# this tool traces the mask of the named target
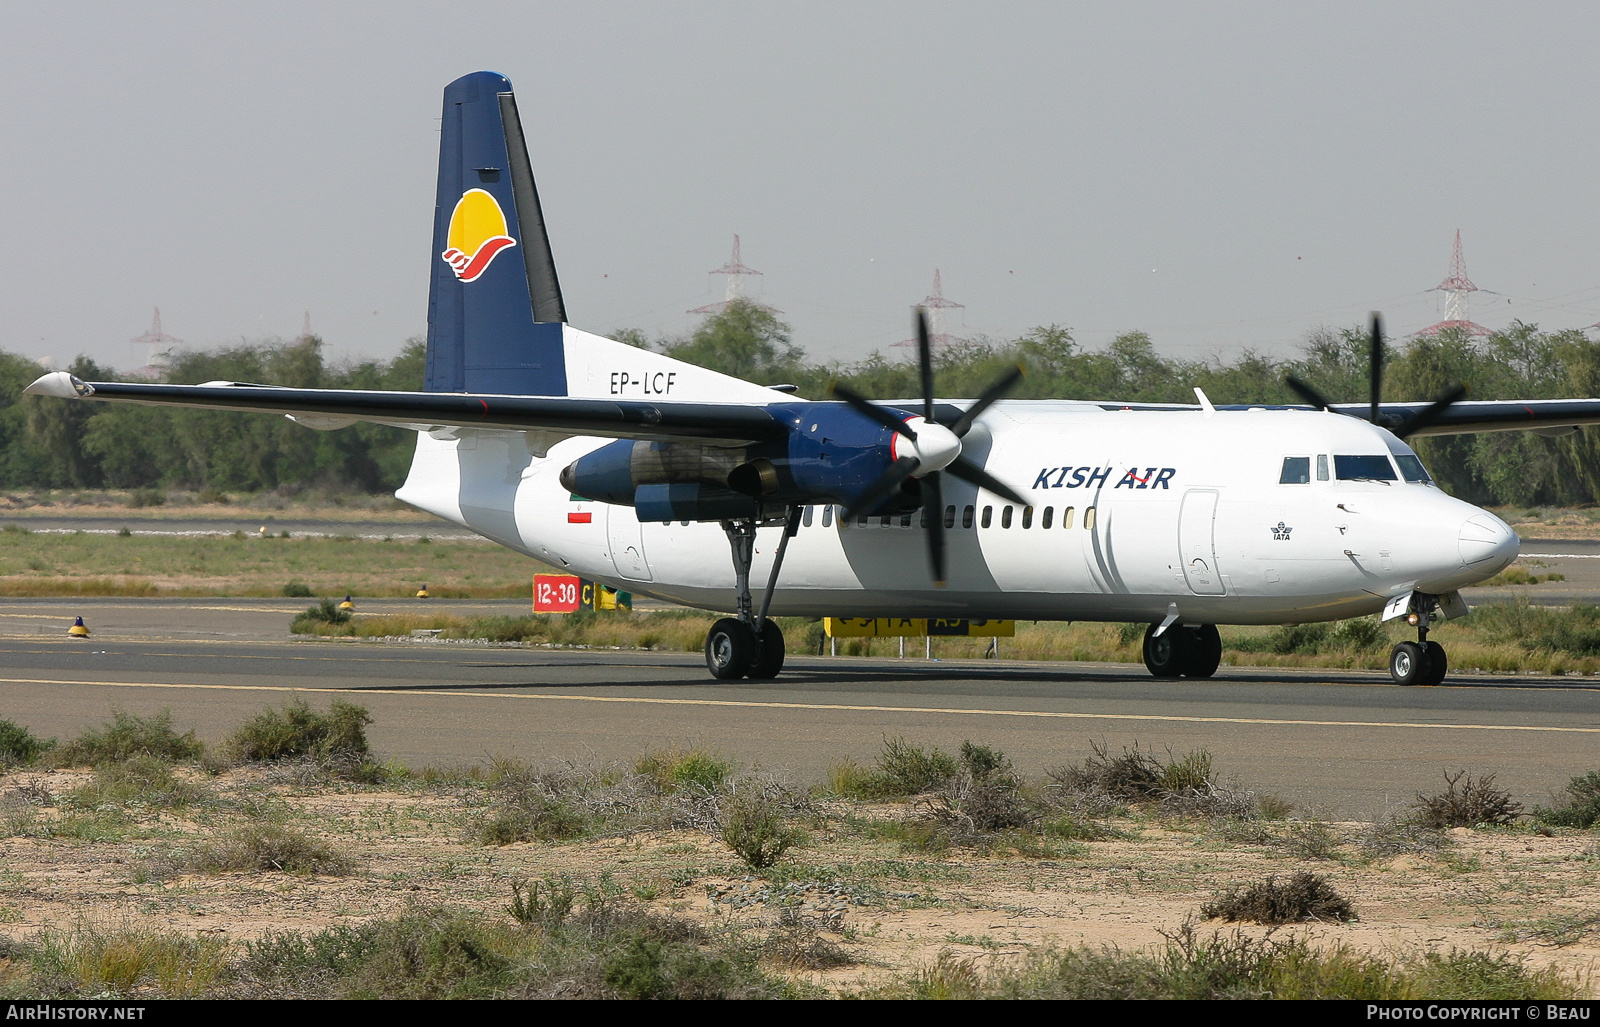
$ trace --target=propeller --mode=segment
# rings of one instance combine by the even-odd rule
[[[1384,353],[1383,328],[1381,315],[1375,311],[1371,316],[1369,348],[1369,420],[1376,425],[1379,419]],[[1466,395],[1469,389],[1464,385],[1457,385],[1441,393],[1430,406],[1408,418],[1393,431],[1396,436],[1403,439],[1439,421],[1447,409]],[[1331,403],[1314,388],[1294,375],[1287,375],[1284,382],[1310,405],[1322,411],[1332,410]]]
[[[1019,383],[1023,372],[1016,367],[989,386],[949,429],[934,420],[933,368],[929,325],[925,308],[917,308],[916,323],[920,380],[924,403],[921,417],[903,418],[876,404],[842,383],[833,384],[832,393],[862,415],[905,439],[911,445],[895,449],[901,454],[890,467],[852,500],[843,514],[846,518],[879,505],[909,478],[916,478],[921,489],[921,507],[926,513],[929,564],[935,584],[942,588],[946,582],[945,528],[940,472],[945,472],[1025,507],[1028,502],[1016,491],[962,455],[962,441],[980,415]]]

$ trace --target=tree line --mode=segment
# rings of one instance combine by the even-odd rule
[[[20,396],[40,368],[20,356],[0,352],[0,487],[175,487],[247,492],[315,486],[391,492],[403,482],[414,444],[412,432],[365,423],[330,432],[312,431],[281,418],[206,410],[65,402]],[[947,397],[975,396],[1013,365],[1028,371],[1013,397],[1193,403],[1197,385],[1216,403],[1301,403],[1283,379],[1297,374],[1335,402],[1367,401],[1368,343],[1365,327],[1312,330],[1292,358],[1246,351],[1234,359],[1186,360],[1161,355],[1146,332],[1126,331],[1101,350],[1082,347],[1067,328],[1049,324],[1009,340],[980,339],[936,353],[936,392]],[[1483,339],[1453,330],[1391,345],[1384,372],[1384,401],[1429,400],[1455,383],[1467,383],[1473,400],[1600,397],[1600,344],[1578,330],[1549,332],[1518,322]],[[789,325],[759,305],[737,300],[684,336],[650,339],[636,329],[618,332],[619,340],[763,384],[792,384],[800,396],[824,400],[833,381],[844,381],[866,395],[888,399],[919,396],[918,372],[912,360],[876,352],[857,362],[812,362],[792,341]],[[1600,501],[1600,429],[1589,428],[1556,438],[1521,431],[1416,439],[1416,448],[1444,489],[1470,502],[1491,505],[1587,505]],[[422,386],[425,357],[423,341],[412,338],[392,361],[326,362],[318,339],[293,342],[264,342],[173,354],[163,380],[186,385],[221,379],[298,387],[415,390]],[[85,380],[115,380],[116,373],[81,356],[68,370]]]

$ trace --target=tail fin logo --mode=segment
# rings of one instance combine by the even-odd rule
[[[447,240],[448,248],[440,255],[463,283],[472,282],[482,275],[500,252],[518,244],[508,234],[508,224],[500,206],[491,194],[481,189],[468,189],[458,201],[451,216]]]

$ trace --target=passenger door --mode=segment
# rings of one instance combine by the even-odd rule
[[[1214,542],[1214,524],[1218,495],[1217,491],[1193,489],[1186,492],[1183,500],[1179,522],[1179,545],[1185,578],[1192,592],[1197,595],[1223,595],[1225,591],[1216,558]]]

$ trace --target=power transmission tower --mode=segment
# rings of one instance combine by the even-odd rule
[[[167,353],[174,347],[182,344],[182,341],[163,332],[159,308],[155,308],[152,327],[141,335],[130,340],[132,346],[148,346],[144,365],[129,373],[132,375],[147,378],[160,378],[167,369],[163,361]]]
[[[945,298],[942,289],[941,271],[937,268],[934,273],[932,291],[919,305],[928,310],[929,320],[930,343],[936,347],[947,347],[953,345],[965,345],[969,339],[948,334],[945,329],[945,310],[965,309],[964,304]],[[918,344],[916,339],[910,339],[894,344],[892,348],[911,347]]]
[[[1474,336],[1488,336],[1491,330],[1468,320],[1469,297],[1472,292],[1481,291],[1467,275],[1462,254],[1461,235],[1459,228],[1455,235],[1451,264],[1446,278],[1431,291],[1445,292],[1445,319],[1416,333],[1417,336],[1431,336],[1447,329],[1461,329]]]
[[[707,315],[720,313],[726,309],[730,302],[740,298],[749,302],[760,309],[774,314],[782,312],[765,304],[749,300],[744,291],[744,278],[751,276],[759,276],[763,273],[743,264],[741,256],[741,243],[739,235],[734,234],[732,252],[729,262],[720,268],[712,270],[709,274],[727,276],[726,290],[724,300],[692,309],[687,313]]]

